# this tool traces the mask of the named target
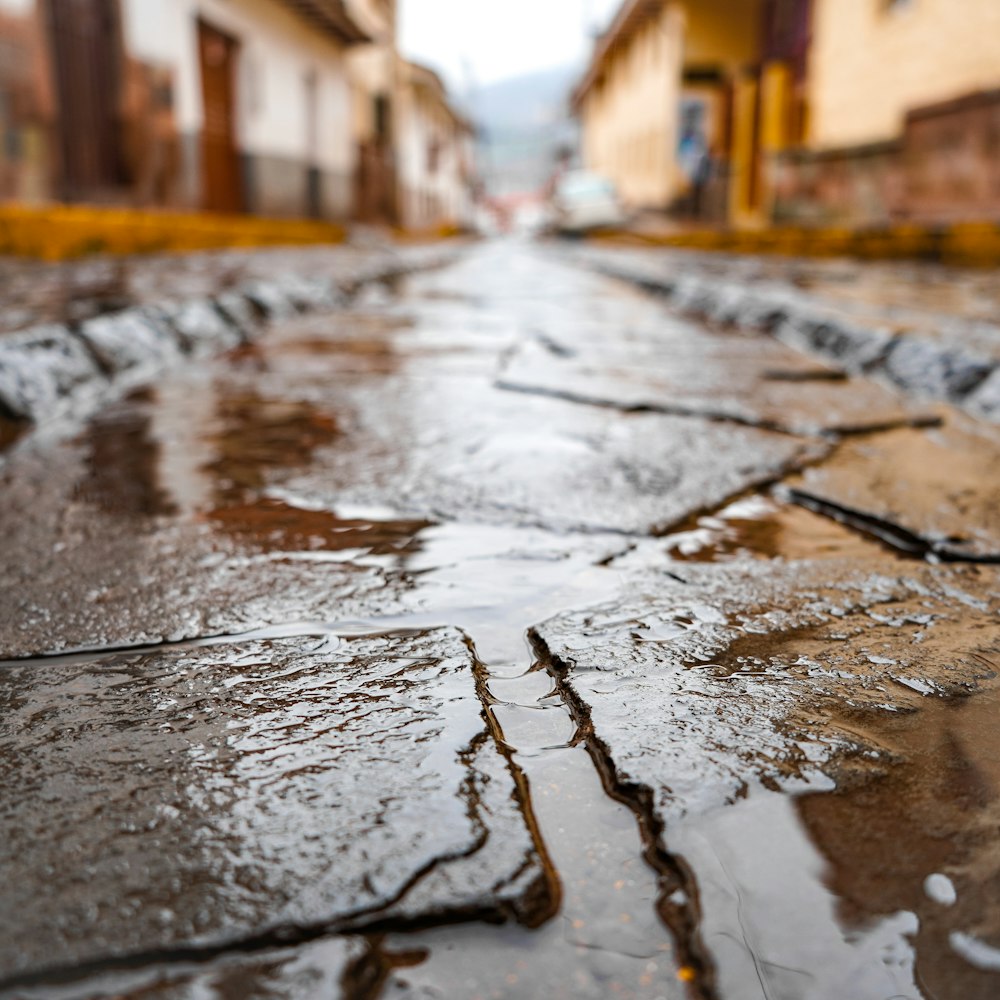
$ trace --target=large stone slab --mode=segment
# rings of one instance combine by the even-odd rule
[[[7,562],[0,580],[0,659],[85,648],[110,648],[244,632],[270,624],[339,622],[399,611],[398,595],[407,584],[390,557],[360,565],[351,561],[375,549],[391,553],[411,542],[425,525],[418,521],[379,523],[340,518],[328,511],[308,511],[260,497],[269,476],[308,460],[318,442],[336,432],[323,415],[289,401],[278,404],[256,396],[240,397],[220,429],[197,381],[188,375],[178,388],[177,415],[152,413],[149,398],[129,399],[94,419],[85,434],[73,441],[21,449],[0,471],[0,534]],[[210,425],[199,438],[197,416]]]
[[[512,775],[485,727],[469,648],[458,630],[440,629],[360,637],[258,641],[119,657],[97,663],[6,668],[0,675],[0,756],[4,761],[0,813],[6,833],[0,849],[0,976],[9,983],[57,967],[88,967],[133,956],[220,949],[241,940],[279,943],[326,927],[343,931],[381,922],[487,913],[523,916],[548,903],[545,873],[521,811]]]
[[[612,410],[578,406],[543,397],[491,390],[476,378],[360,380],[352,374],[352,386],[338,380],[341,436],[327,466],[291,477],[287,488],[305,501],[337,510],[341,505],[386,507],[404,515],[534,525],[556,529],[637,533],[663,530],[699,511],[712,508],[755,485],[769,483],[825,454],[830,443],[765,430],[656,413],[620,414]]]
[[[520,345],[497,380],[502,388],[545,393],[585,403],[628,409],[686,413],[803,433],[862,430],[927,418],[927,413],[895,397],[891,392],[863,378],[844,379],[841,373],[817,363],[768,337],[718,334],[667,318],[654,336],[613,341],[563,341],[568,352],[559,354],[532,340]]]
[[[379,525],[346,521],[324,512],[298,512],[279,503],[223,506],[208,523],[171,516],[170,495],[161,493],[158,478],[149,476],[148,463],[156,461],[140,433],[143,425],[126,422],[125,455],[97,450],[82,467],[78,447],[59,450],[59,463],[53,466],[51,454],[23,455],[5,471],[0,530],[9,562],[0,582],[0,659],[84,649],[106,649],[239,633],[278,623],[320,624],[398,612],[405,582],[386,559],[382,564],[354,565],[349,558],[378,546],[404,545],[424,526],[419,521]]]

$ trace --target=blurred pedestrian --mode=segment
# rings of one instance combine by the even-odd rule
[[[697,120],[694,116],[686,116],[678,148],[678,160],[681,171],[687,183],[689,215],[693,218],[701,218],[705,191],[711,172],[711,162],[708,145]]]

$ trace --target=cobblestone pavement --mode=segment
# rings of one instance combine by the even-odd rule
[[[259,334],[150,370],[82,415],[67,411],[10,444],[0,467],[0,528],[7,570],[0,584],[0,996],[23,998],[382,997],[747,998],[990,1000],[1000,991],[1000,687],[999,427],[742,324],[694,320],[684,302],[648,294],[558,247],[500,243],[465,247],[447,265],[372,284],[306,312],[274,314]]]

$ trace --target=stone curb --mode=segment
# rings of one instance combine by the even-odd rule
[[[269,280],[251,280],[211,297],[136,306],[85,321],[79,325],[43,324],[0,337],[0,420],[37,426],[68,411],[87,394],[99,402],[148,380],[168,368],[188,360],[207,358],[262,336],[270,322],[343,306],[361,286],[441,265],[457,252],[421,249],[416,251],[394,251],[385,259],[360,265],[333,279],[291,275]]]
[[[880,376],[905,392],[958,404],[975,416],[1000,423],[1000,363],[979,353],[911,334],[856,322],[793,291],[761,283],[755,286],[674,270],[669,274],[651,263],[614,259],[611,254],[585,250],[572,253],[573,260],[609,277],[625,281],[666,299],[684,315],[756,333],[768,333],[799,349],[814,352],[834,360],[848,371]]]

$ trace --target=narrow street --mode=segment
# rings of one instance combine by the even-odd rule
[[[0,996],[11,997],[653,998],[711,1000],[989,1000],[1000,994],[1000,687],[1000,505],[1000,428],[941,402],[905,395],[768,336],[692,319],[658,298],[590,269],[560,245],[497,242],[465,245],[449,265],[361,288],[346,307],[281,320],[256,342],[176,367],[74,426],[69,419],[17,442],[0,464],[0,704]]]

